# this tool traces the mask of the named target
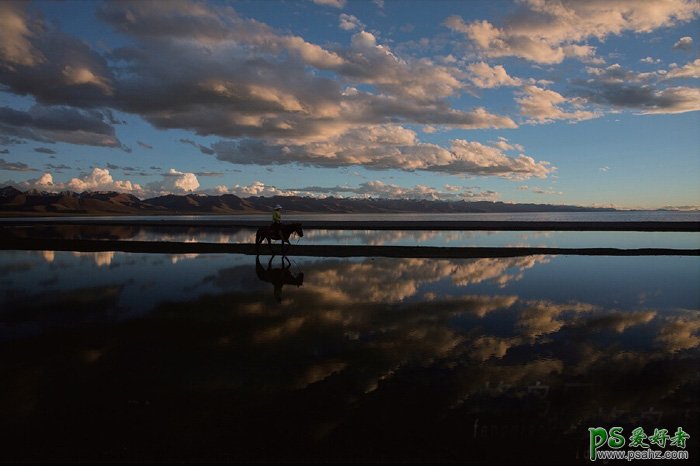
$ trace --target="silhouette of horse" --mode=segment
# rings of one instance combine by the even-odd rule
[[[292,233],[296,233],[300,238],[304,236],[301,223],[292,223],[290,224],[281,224],[279,228],[279,232],[273,230],[272,226],[266,226],[258,228],[256,235],[256,253],[259,252],[259,247],[263,240],[267,240],[268,245],[271,247],[271,240],[281,240],[283,249],[284,250],[285,243],[291,245],[289,238]]]
[[[256,256],[256,274],[259,280],[273,284],[274,288],[274,293],[275,299],[280,303],[282,299],[282,287],[285,285],[294,285],[298,287],[303,286],[304,273],[300,272],[295,275],[290,272],[291,262],[285,257],[282,258],[282,268],[272,268],[272,262],[273,258],[270,258],[266,269],[260,262],[259,256]],[[285,259],[288,265],[285,266]]]

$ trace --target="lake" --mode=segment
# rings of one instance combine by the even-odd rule
[[[224,254],[140,254],[115,252],[1,251],[0,260],[0,365],[3,375],[0,430],[3,440],[2,461],[245,461],[409,461],[555,464],[588,462],[588,426],[622,426],[628,435],[634,427],[675,429],[681,425],[691,436],[688,445],[691,460],[697,459],[699,438],[700,258],[694,257],[536,256],[455,260],[382,258],[277,258]]]
[[[568,248],[659,248],[700,249],[700,232],[650,232],[628,231],[504,231],[376,230],[364,229],[354,230],[306,228],[303,239],[292,235],[291,242],[303,245],[347,245],[402,246],[475,247],[545,247]],[[122,225],[60,225],[51,223],[44,225],[15,226],[4,228],[0,225],[0,232],[7,231],[12,237],[29,238],[93,239],[136,241],[204,243],[228,244],[233,243],[254,243],[256,230],[252,228],[229,227],[220,225],[200,226]]]

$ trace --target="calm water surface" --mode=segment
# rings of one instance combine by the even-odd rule
[[[689,431],[691,463],[697,458],[700,433],[698,402],[700,347],[700,259],[696,257],[612,257],[532,256],[519,258],[451,260],[417,259],[338,259],[296,258],[288,263],[276,258],[218,254],[188,255],[0,251],[0,370],[2,374],[0,432],[4,442],[2,461],[422,461],[550,464],[587,463],[588,427],[620,425],[629,433],[636,426]]]
[[[292,235],[292,243],[313,244],[395,246],[491,247],[536,247],[591,248],[605,247],[616,248],[659,248],[700,249],[700,232],[574,231],[435,231],[385,230],[347,230],[305,229],[303,239]],[[42,226],[37,225],[6,228],[15,237],[34,238],[97,239],[150,241],[221,243],[254,243],[256,229],[215,226],[191,227],[121,225],[54,225]]]

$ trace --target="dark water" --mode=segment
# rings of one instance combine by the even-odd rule
[[[537,464],[588,463],[588,426],[623,426],[628,436],[634,427],[675,429],[680,425],[689,435],[690,462],[696,463],[700,433],[698,402],[700,346],[700,260],[696,257],[611,257],[537,256],[501,259],[295,259],[289,263],[248,256],[0,251],[0,432],[2,461],[310,461],[435,462]]]
[[[626,231],[448,231],[428,230],[422,231],[400,230],[347,230],[305,229],[303,240],[293,235],[291,241],[306,245],[315,244],[393,246],[483,247],[546,247],[569,248],[654,248],[700,249],[700,232],[648,232]],[[11,236],[25,238],[102,239],[149,241],[220,243],[255,243],[255,229],[220,226],[208,226],[110,225],[39,225],[5,228],[0,225],[0,232],[8,232]]]

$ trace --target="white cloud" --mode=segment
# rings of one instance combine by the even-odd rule
[[[218,159],[234,163],[267,165],[297,163],[322,167],[333,167],[359,165],[372,169],[423,170],[464,175],[497,176],[516,179],[525,179],[533,176],[543,178],[555,169],[546,162],[536,162],[533,158],[523,154],[514,157],[506,156],[499,147],[458,139],[452,140],[448,149],[435,144],[420,142],[415,131],[397,125],[378,125],[351,129],[321,140],[301,144],[267,144],[253,140],[224,141],[214,144]]]
[[[260,181],[256,181],[249,185],[241,185],[237,184],[231,187],[227,187],[223,185],[217,186],[214,191],[218,194],[233,194],[240,197],[245,197],[262,196],[266,197],[273,196],[281,196],[302,195],[298,190],[283,190],[271,185],[267,185]]]
[[[76,66],[66,65],[62,71],[64,82],[68,85],[81,85],[86,84],[93,85],[101,89],[104,94],[111,95],[113,92],[113,88],[107,79],[94,73],[94,72],[87,67],[83,66]]]
[[[324,6],[328,6],[336,8],[342,8],[346,5],[346,0],[313,0],[314,3],[318,5]]]
[[[123,192],[142,196],[145,192],[141,186],[128,180],[114,180],[108,169],[95,167],[90,173],[82,176],[73,178],[67,182],[54,182],[53,177],[50,173],[44,173],[38,178],[25,181],[17,184],[23,189],[36,189],[40,191],[56,192],[61,191],[68,190],[76,192],[91,191],[110,191]]]
[[[566,58],[577,58],[585,61],[594,58],[595,48],[584,43],[592,37],[603,42],[609,35],[619,35],[626,31],[648,33],[662,27],[669,27],[692,20],[700,14],[700,5],[694,0],[641,1],[631,0],[611,0],[595,2],[582,2],[578,0],[522,0],[519,9],[505,20],[503,27],[498,27],[487,21],[477,21],[466,23],[460,16],[452,16],[445,21],[445,25],[452,30],[466,35],[478,51],[488,57],[514,56],[539,63],[559,63]]]
[[[280,188],[257,181],[247,185],[236,185],[229,187],[223,185],[215,187],[214,194],[234,194],[240,197],[265,196],[300,196],[320,198],[330,197],[357,198],[410,199],[441,200],[495,200],[499,198],[499,193],[489,190],[478,190],[474,188],[449,185],[445,185],[442,190],[424,185],[417,185],[406,187],[377,180],[362,183],[358,186],[332,186],[328,187],[314,186],[291,188]]]
[[[515,150],[522,153],[525,150],[523,146],[519,144],[511,144],[507,138],[500,136],[497,141],[491,143],[496,147],[497,147],[503,151],[510,151]]]
[[[692,47],[693,41],[692,37],[686,36],[681,38],[673,45],[673,49],[688,51],[688,50],[692,50]]]
[[[640,60],[640,62],[650,64],[657,64],[661,62],[661,60],[659,59],[655,59],[649,56],[646,57]]]
[[[507,74],[505,68],[501,65],[491,66],[484,62],[472,63],[467,67],[469,71],[469,77],[473,84],[480,88],[493,88],[503,86],[518,86],[522,84],[521,80],[517,78],[513,78]]]
[[[530,188],[530,191],[536,194],[553,195],[562,195],[563,193],[564,192],[556,191],[552,188],[542,188],[538,186],[537,186]]]
[[[349,31],[357,29],[363,29],[364,25],[360,21],[358,18],[353,15],[342,13],[339,17],[339,27],[344,30]]]
[[[171,193],[181,193],[194,192],[200,186],[197,178],[194,173],[183,173],[172,168],[162,175],[164,179],[159,186],[158,189]],[[152,188],[152,184],[148,186]]]
[[[540,88],[536,86],[527,85],[522,88],[523,96],[516,98],[520,108],[521,114],[529,118],[529,122],[536,123],[550,123],[556,120],[569,120],[580,121],[600,117],[600,113],[580,109],[585,102],[578,98],[568,99],[554,91]],[[567,106],[571,108],[569,111],[565,110],[562,106]]]
[[[672,67],[664,74],[663,79],[684,78],[700,78],[700,59],[697,59],[692,62],[688,63],[681,67]]]

